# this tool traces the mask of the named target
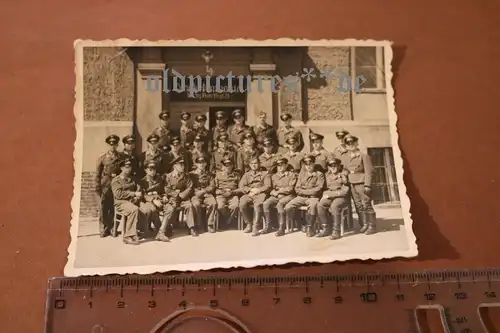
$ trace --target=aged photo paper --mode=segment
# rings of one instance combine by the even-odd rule
[[[338,261],[415,257],[418,252],[410,214],[410,203],[403,180],[403,165],[398,140],[391,67],[392,55],[391,42],[366,40],[243,40],[203,41],[192,39],[180,41],[99,40],[75,40],[76,101],[74,110],[76,122],[74,197],[72,201],[71,242],[65,276],[168,272],[313,262],[326,263]]]

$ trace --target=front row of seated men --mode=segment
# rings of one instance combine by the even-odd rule
[[[279,226],[275,236],[284,236],[286,226],[293,226],[287,230],[292,232],[295,227],[300,227],[297,211],[302,207],[307,207],[304,229],[308,237],[316,236],[321,237],[329,236],[332,240],[340,238],[341,212],[349,204],[350,186],[347,173],[343,168],[340,160],[334,157],[328,159],[325,174],[316,167],[314,154],[308,154],[303,157],[304,170],[299,173],[294,172],[286,157],[279,157],[275,163],[277,171],[273,174],[261,169],[259,157],[250,158],[249,165],[250,169],[241,176],[234,168],[234,161],[229,158],[221,160],[222,168],[213,175],[209,171],[206,157],[201,156],[195,159],[195,170],[186,174],[183,156],[172,162],[173,170],[162,178],[157,172],[157,164],[152,161],[144,166],[146,175],[136,184],[132,174],[133,161],[129,159],[120,160],[121,173],[112,180],[111,186],[117,213],[127,216],[123,236],[124,243],[134,245],[139,244],[139,234],[147,235],[150,231],[151,223],[154,225],[155,239],[167,243],[180,210],[184,211],[187,225],[192,236],[197,236],[197,230],[205,216],[209,232],[217,232],[219,221],[228,224],[234,221],[239,211],[246,226],[244,232],[256,236],[271,232],[271,225],[273,209],[277,211]],[[375,234],[374,222],[366,223],[362,231],[366,234]],[[318,233],[314,232],[317,218],[321,226]],[[159,214],[163,210],[163,219]]]

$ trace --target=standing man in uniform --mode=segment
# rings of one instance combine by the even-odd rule
[[[166,162],[167,164],[166,156],[160,148],[160,137],[156,134],[152,134],[147,137],[148,149],[142,153],[139,159],[139,172],[140,170],[139,178],[142,178],[144,175],[145,166],[151,161],[155,162],[156,166],[157,173],[161,175],[165,174]]]
[[[264,169],[269,173],[273,173],[274,171],[275,163],[278,157],[275,152],[275,142],[270,138],[266,138],[264,141],[264,151],[259,157],[260,162],[260,166]]]
[[[262,233],[266,233],[269,232],[269,221],[271,221],[271,209],[276,208],[278,215],[279,227],[276,236],[282,236],[285,234],[286,216],[285,207],[294,197],[294,190],[297,180],[297,175],[293,172],[288,170],[289,168],[288,161],[285,157],[281,157],[276,160],[277,168],[277,172],[272,175],[272,189],[270,193],[270,197],[263,202],[263,209],[266,222],[267,222]]]
[[[173,169],[173,165],[178,158],[182,158],[185,166],[185,172],[188,173],[192,170],[192,166],[193,166],[190,154],[187,149],[183,146],[180,137],[176,136],[171,138],[171,147],[169,151],[166,155],[166,173],[170,173]]]
[[[296,128],[291,125],[292,117],[289,113],[285,113],[280,116],[281,121],[283,122],[283,126],[280,127],[277,131],[277,136],[279,147],[279,153],[283,153],[288,151],[287,142],[288,138],[293,137],[295,138],[298,144],[298,150],[301,151],[304,147],[304,140],[302,134],[299,129]]]
[[[132,173],[133,177],[137,177],[139,174],[139,158],[136,156],[135,151],[136,138],[132,135],[127,135],[122,138],[122,140],[124,147],[123,151],[121,154],[120,158],[123,159],[130,159],[132,162]]]
[[[256,143],[258,148],[262,151],[263,143],[265,138],[270,138],[274,140],[272,141],[277,141],[276,132],[273,126],[267,123],[267,114],[262,110],[259,115],[259,123],[252,128],[255,135]]]
[[[245,134],[250,128],[245,123],[244,115],[240,109],[237,109],[232,112],[232,117],[234,121],[234,125],[230,126],[228,130],[229,137],[229,141],[234,145],[235,149],[241,148],[243,140]]]
[[[215,149],[211,156],[210,170],[214,173],[222,169],[222,161],[227,160],[225,159],[230,159],[234,165],[236,164],[237,152],[233,148],[230,143],[228,139],[228,134],[223,133],[218,137],[218,141]]]
[[[341,213],[343,208],[347,206],[349,202],[349,191],[348,174],[342,167],[341,161],[336,158],[330,158],[328,161],[328,170],[325,174],[326,188],[320,201],[317,207],[318,213],[318,217],[322,225],[322,230],[317,235],[317,237],[327,237],[330,233],[330,227],[332,224],[330,218],[330,212],[333,219],[333,230],[330,239],[335,240],[341,237],[340,233],[342,220]]]
[[[324,136],[320,134],[316,133],[311,133],[310,138],[312,145],[313,149],[312,149],[311,153],[315,158],[316,164],[321,167],[321,172],[326,172],[327,168],[327,162],[331,155],[331,153],[326,150],[323,146],[323,142]]]
[[[203,146],[204,150],[209,151],[209,147],[210,133],[206,126],[207,117],[204,115],[198,115],[195,117],[195,121],[193,125],[193,128],[197,135],[199,135],[203,140]]]
[[[234,160],[227,158],[221,161],[222,168],[216,172],[215,178],[216,196],[217,205],[219,220],[220,222],[220,217],[224,217],[225,226],[229,226],[236,219],[239,205],[239,197],[241,194],[238,190],[240,175],[234,168]]]
[[[212,233],[216,231],[217,207],[217,203],[214,196],[215,188],[215,180],[213,176],[209,171],[207,161],[204,157],[198,157],[195,161],[196,169],[190,173],[193,181],[194,195],[191,199],[194,215],[195,215],[196,225],[200,226],[203,218],[203,209],[202,205],[205,205],[208,231]]]
[[[288,203],[285,207],[286,214],[288,219],[292,219],[290,225],[296,225],[296,217],[298,209],[303,206],[307,206],[306,221],[306,229],[307,237],[311,237],[314,236],[314,227],[317,214],[317,206],[325,184],[325,175],[320,171],[318,171],[315,165],[315,158],[311,155],[306,155],[303,160],[305,166],[305,170],[299,174],[295,189],[297,196]]]
[[[151,207],[144,202],[142,202],[143,194],[136,182],[131,178],[132,168],[132,162],[129,160],[120,160],[121,170],[121,174],[114,178],[111,184],[113,194],[115,202],[114,202],[116,211],[126,217],[126,221],[123,227],[123,242],[132,245],[138,245],[139,243],[137,235],[137,227],[140,221],[151,221]]]
[[[301,171],[303,158],[306,155],[299,150],[299,144],[296,138],[294,137],[290,137],[287,139],[288,147],[288,152],[282,155],[288,160],[289,164],[292,168],[294,172],[298,173]]]
[[[159,138],[159,147],[163,152],[167,152],[169,150],[170,146],[171,137],[175,134],[170,130],[169,123],[169,113],[165,110],[164,110],[159,114],[160,122],[161,122],[160,126],[154,129],[152,133],[153,134],[157,135]]]
[[[119,172],[119,165],[121,160],[120,155],[117,150],[119,139],[120,138],[113,134],[106,137],[105,141],[108,145],[108,151],[99,157],[97,161],[95,184],[95,191],[98,199],[100,236],[102,237],[106,237],[110,235],[113,224],[114,214],[114,204],[113,195],[111,187],[112,180]]]
[[[347,151],[342,162],[345,168],[350,173],[348,178],[351,188],[351,193],[358,216],[359,222],[362,227],[360,231],[368,235],[376,233],[376,215],[372,203],[372,181],[374,170],[370,156],[362,151],[358,147],[358,138],[349,134],[344,137],[344,141]]]
[[[214,149],[213,145],[217,142],[218,136],[224,133],[228,135],[229,136],[227,121],[228,121],[226,113],[224,111],[218,110],[220,111],[216,111],[215,115],[216,121],[216,126],[214,126],[211,130],[210,138],[210,142],[211,146],[209,147],[209,151]]]
[[[347,153],[347,151],[345,147],[344,141],[343,141],[345,136],[349,134],[349,132],[344,129],[342,129],[335,132],[336,136],[336,137],[339,141],[339,145],[334,148],[333,153],[336,158],[341,158],[342,155],[346,153]]]
[[[146,175],[140,180],[138,184],[143,194],[144,201],[148,204],[148,207],[151,211],[151,220],[146,221],[143,230],[147,234],[150,230],[150,223],[152,222],[157,232],[159,230],[161,223],[159,213],[163,208],[162,200],[164,195],[164,185],[163,180],[160,175],[156,171],[156,165],[154,161],[150,161],[145,166]],[[163,241],[168,241],[168,238],[165,238],[164,235],[157,233],[156,240]]]
[[[182,144],[184,148],[189,149],[193,141],[196,134],[194,130],[191,127],[189,123],[191,118],[191,114],[187,112],[183,112],[180,117],[181,126],[180,127],[179,136]]]
[[[160,232],[164,235],[166,235],[167,227],[171,228],[174,224],[174,218],[177,218],[177,214],[180,209],[184,210],[186,218],[186,223],[192,236],[194,237],[198,236],[195,223],[192,204],[190,199],[193,189],[193,183],[190,175],[185,172],[185,167],[183,157],[178,157],[173,163],[173,171],[165,176],[165,192],[164,219],[160,228]]]
[[[239,183],[239,191],[243,194],[239,203],[239,208],[244,220],[246,227],[244,231],[246,233],[252,233],[252,236],[258,236],[260,223],[262,219],[263,209],[263,204],[268,194],[272,190],[271,176],[265,171],[260,170],[260,165],[258,157],[253,157],[249,159],[250,170],[243,175]],[[252,213],[252,207],[253,205],[253,216]]]
[[[256,143],[253,132],[247,131],[244,137],[244,142],[242,147],[237,151],[237,155],[236,159],[237,163],[237,167],[240,172],[244,173],[250,170],[249,163],[250,159],[254,158],[258,158],[261,152],[256,146]]]

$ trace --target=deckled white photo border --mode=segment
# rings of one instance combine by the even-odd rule
[[[75,173],[73,196],[71,203],[72,213],[70,232],[71,240],[68,250],[68,259],[63,274],[68,277],[87,275],[130,274],[148,274],[171,271],[192,271],[214,269],[241,268],[292,263],[302,264],[311,262],[326,263],[354,260],[376,260],[414,257],[418,255],[418,248],[413,230],[413,222],[410,212],[410,202],[403,178],[404,170],[397,129],[397,115],[395,111],[394,90],[392,84],[392,63],[393,57],[392,42],[388,41],[362,40],[351,39],[339,40],[317,40],[283,38],[272,40],[233,39],[229,40],[196,40],[198,39],[152,41],[123,39],[98,41],[86,40],[78,40],[74,41],[75,57],[75,69],[76,79],[74,113],[75,117],[76,135],[75,147],[73,156]],[[79,223],[83,150],[83,47],[110,47],[165,46],[174,47],[208,47],[297,46],[335,47],[380,46],[384,47],[386,94],[388,108],[390,132],[402,212],[409,249],[404,251],[396,251],[373,253],[360,253],[349,255],[333,253],[327,256],[310,256],[275,259],[260,259],[240,261],[216,261],[208,263],[197,263],[166,265],[78,268],[74,267],[76,256],[77,239]]]

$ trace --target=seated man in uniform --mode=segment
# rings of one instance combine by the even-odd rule
[[[273,173],[273,168],[275,167],[275,163],[278,157],[277,156],[275,152],[275,143],[272,138],[266,138],[264,141],[264,151],[259,157],[261,167],[264,169],[269,173]]]
[[[255,136],[252,131],[247,131],[244,136],[243,146],[237,151],[237,155],[236,159],[237,163],[237,167],[240,172],[243,173],[247,172],[249,169],[249,160],[253,158],[258,158],[261,152],[256,146]]]
[[[295,189],[297,196],[293,199],[284,207],[287,215],[287,219],[291,219],[290,225],[295,225],[297,210],[303,206],[307,206],[306,221],[306,228],[307,236],[310,237],[314,236],[314,226],[317,214],[317,205],[325,184],[325,175],[320,171],[318,171],[315,165],[315,158],[311,155],[306,155],[303,160],[305,167],[303,171],[299,173]]]
[[[244,231],[246,233],[252,232],[252,236],[256,236],[259,235],[259,228],[262,218],[263,208],[263,204],[268,194],[272,190],[271,176],[265,171],[261,170],[259,160],[256,156],[249,159],[250,170],[243,175],[239,183],[239,190],[243,195],[240,199],[239,208],[244,220],[246,227]],[[252,207],[253,205],[253,217],[252,214]]]
[[[264,229],[261,233],[267,233],[269,230],[269,221],[271,221],[271,209],[275,207],[278,214],[279,228],[275,236],[283,236],[285,233],[286,218],[285,207],[294,197],[294,190],[297,180],[297,174],[289,170],[288,160],[282,156],[276,160],[277,168],[277,172],[272,175],[272,190],[270,193],[270,197],[263,202],[263,209],[266,222]]]
[[[143,195],[139,188],[139,187],[132,177],[132,160],[126,159],[120,162],[121,173],[112,180],[111,186],[114,198],[115,210],[126,217],[126,221],[123,227],[123,242],[127,244],[134,245],[139,244],[137,233],[137,227],[140,221],[145,220],[150,221],[152,211],[150,206],[141,201]]]
[[[152,221],[156,231],[159,231],[161,223],[159,213],[163,208],[163,203],[162,201],[164,193],[164,185],[161,176],[156,173],[156,164],[151,160],[145,167],[146,176],[139,181],[139,185],[143,193],[144,202],[146,203],[152,212],[151,216],[151,220],[145,221],[144,230],[147,233],[150,229],[150,223]],[[164,234],[157,233],[156,240],[163,241],[168,241]]]
[[[238,190],[240,176],[239,172],[234,170],[234,163],[233,159],[227,158],[221,161],[221,170],[216,172],[215,179],[216,197],[219,220],[220,222],[220,217],[224,217],[225,226],[228,226],[235,220],[238,209],[240,192]]]
[[[299,146],[299,144],[296,138],[295,137],[291,137],[287,139],[288,144],[288,148],[289,150],[287,153],[283,154],[283,157],[287,158],[289,164],[296,173],[298,173],[301,171],[303,158],[306,155],[298,150]]]
[[[336,158],[330,158],[327,163],[328,165],[328,170],[325,174],[326,188],[320,201],[317,207],[318,213],[318,217],[322,225],[322,230],[317,235],[317,237],[324,237],[329,235],[331,223],[329,212],[333,218],[333,230],[330,239],[335,240],[341,237],[340,233],[342,220],[341,213],[342,209],[348,205],[349,201],[349,186],[347,177],[348,173],[342,168],[341,161]]]
[[[185,173],[185,165],[182,157],[179,157],[172,162],[173,166],[173,171],[165,176],[165,180],[164,219],[160,228],[160,233],[166,236],[167,228],[172,228],[177,214],[180,209],[184,210],[186,218],[186,223],[192,236],[196,237],[198,235],[196,229],[195,221],[191,202],[190,198],[193,190],[193,183],[189,174]]]
[[[312,133],[310,136],[311,141],[313,150],[312,148],[311,154],[315,156],[315,160],[317,165],[321,167],[321,171],[324,172],[327,170],[327,161],[332,154],[326,150],[323,146],[323,142],[324,136],[320,134],[316,133]]]
[[[212,173],[214,173],[221,170],[222,166],[222,161],[226,159],[232,160],[233,164],[236,164],[236,158],[237,154],[235,150],[232,148],[230,143],[228,139],[229,136],[224,133],[217,137],[217,145],[216,150],[212,153],[211,158],[210,169]]]
[[[217,214],[217,203],[214,196],[215,188],[215,180],[212,174],[209,173],[207,161],[204,157],[198,157],[195,161],[195,170],[190,173],[193,181],[194,195],[191,199],[191,201],[196,219],[196,225],[201,225],[203,214],[203,209],[202,205],[205,205],[208,231],[213,233],[217,230],[215,229]]]

